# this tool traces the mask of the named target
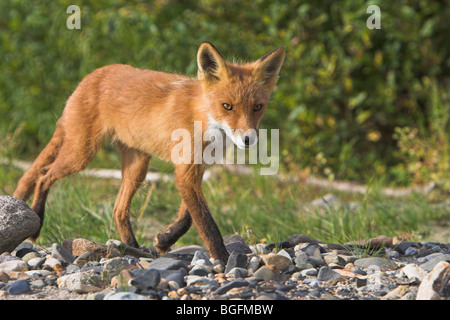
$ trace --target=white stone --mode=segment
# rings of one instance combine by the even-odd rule
[[[61,276],[57,281],[59,289],[60,288],[66,289],[70,291],[78,292],[86,287],[80,285],[96,286],[97,284],[102,285],[102,280],[101,276],[97,274],[92,270],[89,270],[84,272],[79,272],[72,274]],[[94,290],[90,290],[87,292],[94,292]]]
[[[416,298],[418,300],[437,300],[440,298],[440,294],[443,289],[448,282],[450,278],[450,262],[442,261],[437,263],[430,273],[425,276],[419,287]]]
[[[416,278],[422,281],[423,279],[427,274],[427,272],[426,272],[415,264],[408,264],[404,267],[403,267],[402,271],[406,277],[407,277],[410,279]]]
[[[0,271],[28,271],[27,263],[21,260],[10,260],[12,261],[7,261],[0,264]]]

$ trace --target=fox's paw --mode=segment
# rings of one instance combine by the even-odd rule
[[[162,232],[157,235],[156,236],[154,240],[154,247],[156,247],[160,254],[162,254],[167,253],[170,249],[171,244],[170,239],[171,239],[170,234],[171,233],[166,232]]]

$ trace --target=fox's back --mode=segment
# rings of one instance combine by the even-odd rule
[[[201,95],[201,86],[197,80],[185,76],[135,68],[128,65],[114,64],[97,69],[83,79],[67,102],[62,120],[82,125],[97,127],[96,130],[128,145],[149,153],[155,153],[164,159],[169,155],[167,148],[170,143],[171,133],[175,128],[184,127],[192,120],[192,101],[198,100]]]

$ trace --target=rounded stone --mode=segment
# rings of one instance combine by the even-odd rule
[[[11,295],[16,295],[25,294],[29,292],[30,292],[31,289],[29,283],[25,280],[18,280],[11,283],[8,288],[7,293]]]
[[[36,233],[40,227],[40,220],[36,213],[22,200],[8,196],[0,196],[0,253],[13,251],[22,241]]]

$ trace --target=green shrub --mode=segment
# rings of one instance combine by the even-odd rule
[[[278,87],[261,127],[280,129],[281,151],[284,169],[308,170],[331,178],[364,180],[374,174],[385,174],[397,183],[409,183],[416,180],[408,166],[415,159],[399,149],[394,135],[396,128],[410,128],[436,135],[434,119],[429,100],[436,99],[448,111],[449,97],[442,93],[449,92],[449,28],[450,10],[447,3],[436,0],[399,1],[284,1],[256,0],[252,1],[218,0],[186,1],[157,0],[143,3],[136,1],[76,1],[81,10],[81,30],[69,30],[66,26],[68,1],[34,1],[9,0],[0,2],[0,132],[1,138],[21,127],[20,142],[15,154],[23,158],[33,158],[49,140],[68,97],[82,78],[96,68],[113,63],[124,63],[139,67],[196,76],[195,56],[199,44],[206,40],[213,42],[226,57],[234,56],[243,60],[253,60],[281,44],[288,48]],[[371,3],[381,8],[381,29],[367,29],[366,22],[370,15],[365,11]],[[447,122],[441,129],[447,145],[449,131]],[[428,81],[435,84],[435,96],[431,99]],[[428,137],[437,143],[442,138]]]

